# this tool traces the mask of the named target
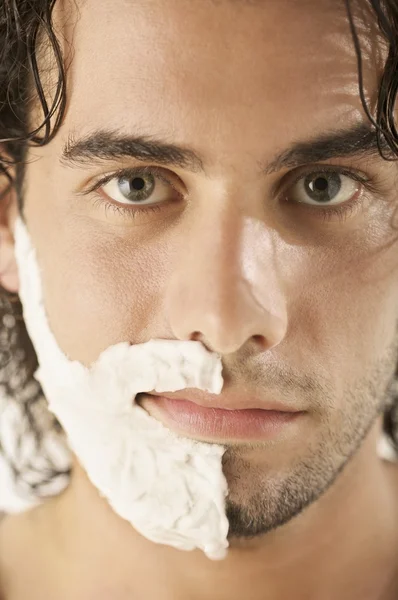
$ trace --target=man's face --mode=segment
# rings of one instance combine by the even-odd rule
[[[295,426],[272,440],[249,443],[228,440],[224,466],[230,487],[229,512],[234,534],[263,532],[290,519],[328,487],[374,423],[396,361],[395,342],[398,305],[397,253],[394,225],[396,164],[382,161],[369,134],[358,140],[355,133],[369,125],[359,101],[357,64],[343,1],[216,2],[208,0],[142,0],[110,3],[87,0],[77,5],[58,2],[55,17],[65,39],[64,52],[74,56],[67,75],[68,102],[65,120],[55,139],[47,147],[30,149],[25,188],[25,215],[42,270],[47,312],[58,343],[70,357],[89,365],[106,348],[121,341],[140,343],[152,338],[199,339],[211,350],[222,354],[226,384],[220,399],[232,397],[243,406],[279,401],[308,412]],[[364,46],[365,87],[372,103],[377,89],[377,41],[362,23],[358,28],[374,42]],[[174,152],[174,163],[149,155],[142,142],[159,141],[195,152],[196,159]],[[141,159],[129,155],[117,137],[142,139],[128,146],[140,152]],[[79,143],[101,133],[96,142]],[[353,145],[365,147],[352,154]]]

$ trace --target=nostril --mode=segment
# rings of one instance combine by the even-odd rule
[[[262,335],[253,335],[252,337],[252,341],[260,348],[263,350],[265,350],[269,349],[270,345],[266,338]]]
[[[264,336],[260,335],[253,335],[253,337],[252,339],[258,344],[264,345],[266,342]]]
[[[201,333],[198,331],[194,331],[190,336],[190,340],[193,341],[201,341]]]

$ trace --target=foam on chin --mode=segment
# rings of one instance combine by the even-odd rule
[[[130,522],[136,530],[151,541],[184,550],[202,549],[209,558],[220,559],[226,555],[228,526],[224,503],[229,489],[222,469],[223,446],[204,443],[176,436],[133,401],[140,392],[170,392],[187,388],[199,388],[218,395],[223,385],[221,359],[218,355],[208,352],[201,343],[154,340],[138,345],[120,343],[105,350],[94,364],[87,368],[81,362],[69,360],[59,347],[49,325],[44,306],[39,268],[25,225],[18,218],[15,229],[16,251],[20,281],[20,294],[26,326],[37,353],[40,366],[36,375],[49,402],[49,408],[56,416],[67,434],[70,445],[92,482],[118,515]]]

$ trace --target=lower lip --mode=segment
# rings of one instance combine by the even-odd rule
[[[203,407],[189,401],[170,399],[163,397],[145,395],[141,405],[149,414],[171,429],[181,434],[207,439],[225,439],[256,440],[273,439],[288,427],[295,423],[305,412],[286,412],[257,409],[229,410]]]

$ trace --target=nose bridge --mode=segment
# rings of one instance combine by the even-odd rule
[[[241,211],[225,207],[217,210],[205,211],[193,221],[182,247],[168,288],[167,309],[171,329],[178,339],[201,339],[213,350],[222,354],[235,352],[251,338],[261,339],[265,347],[269,348],[279,343],[284,336],[286,328],[286,320],[284,300],[279,287],[273,246],[267,238],[265,226],[244,215]],[[268,257],[263,256],[268,250]]]

